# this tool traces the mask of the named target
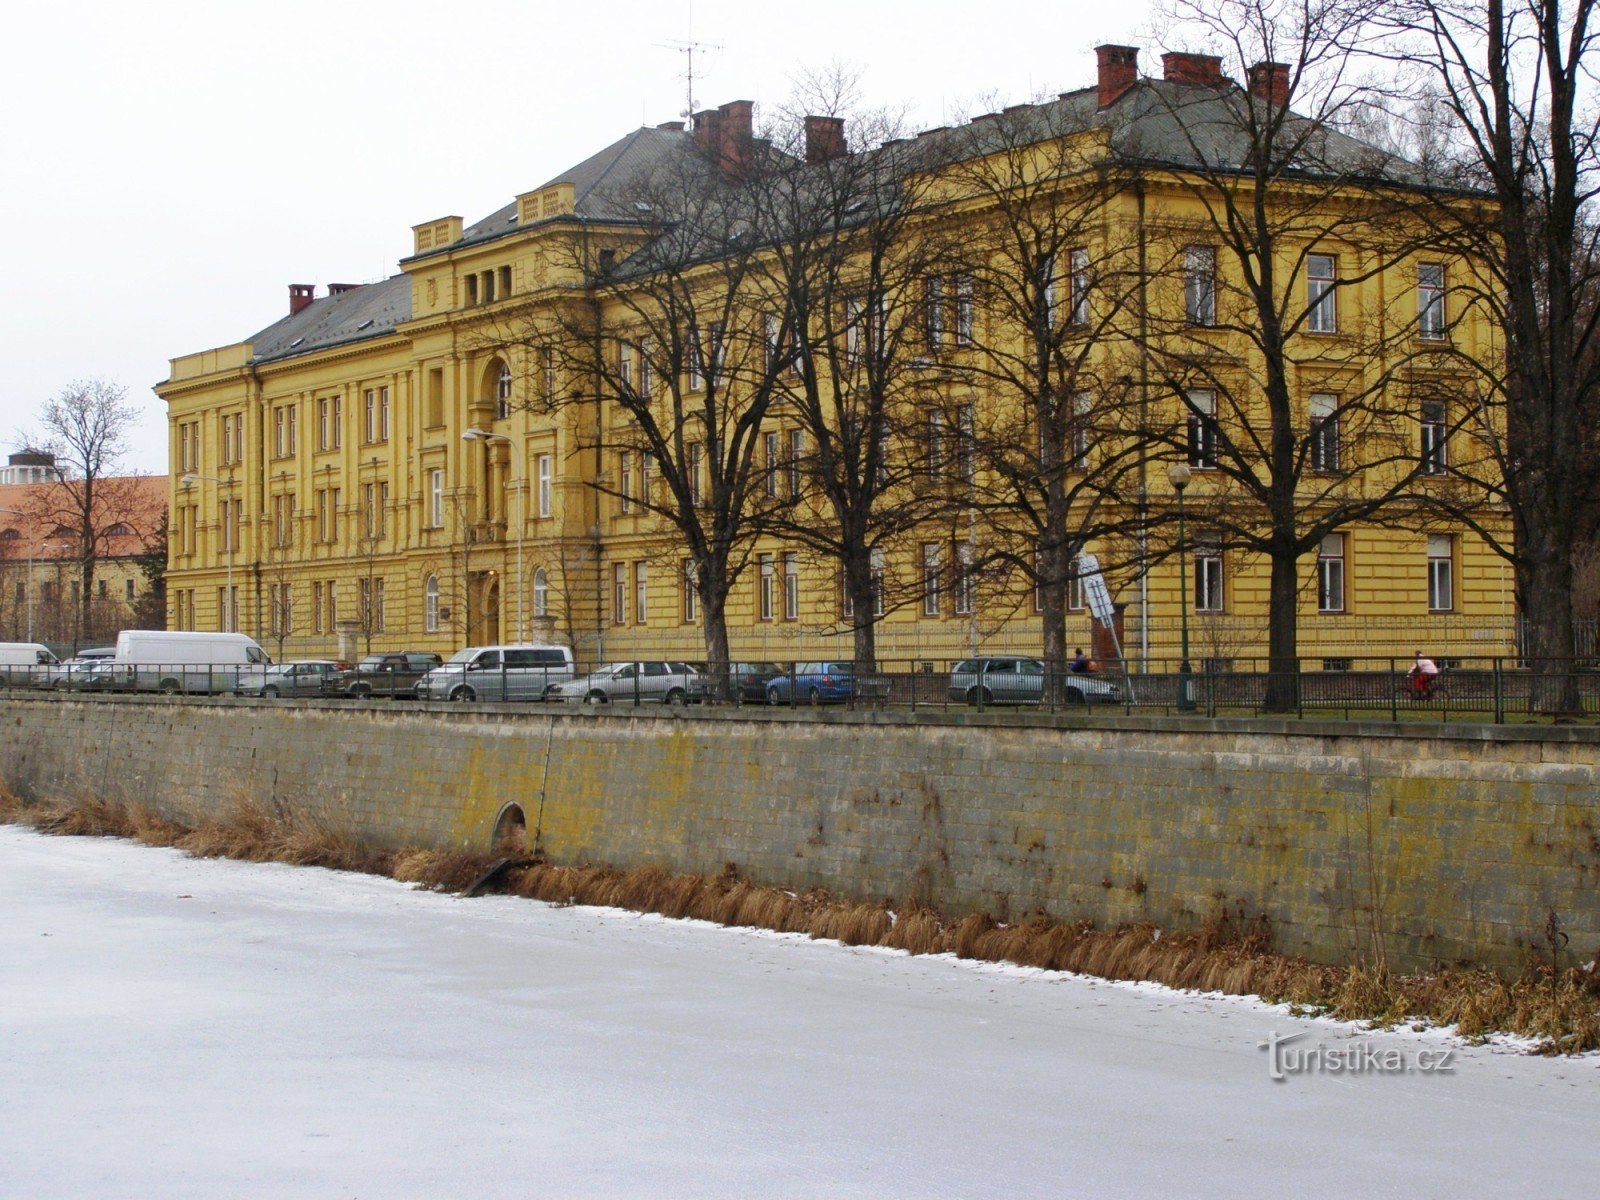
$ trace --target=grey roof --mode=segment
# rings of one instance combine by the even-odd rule
[[[592,219],[636,219],[639,214],[618,206],[610,197],[628,191],[633,180],[646,176],[694,147],[693,135],[681,130],[641,127],[535,188],[539,190],[560,183],[572,183],[574,190],[575,214]],[[464,229],[461,238],[435,253],[501,237],[518,229],[518,206],[515,200]]]
[[[297,314],[288,315],[263,329],[249,339],[253,349],[252,362],[260,363],[306,354],[346,343],[382,336],[412,316],[411,278],[403,273],[384,280],[355,288],[339,295],[317,298]]]

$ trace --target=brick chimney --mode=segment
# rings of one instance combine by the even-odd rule
[[[701,149],[716,161],[724,173],[733,176],[745,173],[753,161],[753,101],[737,100],[694,115],[694,136]]]
[[[1176,52],[1170,52],[1162,56],[1164,77],[1167,81],[1181,84],[1216,87],[1222,86],[1225,82],[1221,70],[1221,58],[1216,56]]]
[[[1250,67],[1248,74],[1249,93],[1279,107],[1287,105],[1289,100],[1289,69],[1286,64],[1264,61]]]
[[[355,290],[362,286],[357,284],[339,283],[332,283],[328,285],[328,293],[330,297],[342,295]]]
[[[1098,103],[1100,107],[1108,106],[1137,83],[1137,48],[1129,46],[1105,44],[1096,47],[1098,75]]]
[[[315,297],[315,285],[301,284],[290,284],[289,289],[289,312],[291,316],[296,315],[312,303]]]
[[[843,118],[807,115],[804,120],[806,162],[812,164],[824,162],[844,156],[848,153]]]

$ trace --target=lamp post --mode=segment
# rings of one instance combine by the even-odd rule
[[[1177,708],[1181,711],[1192,711],[1195,706],[1192,685],[1192,668],[1189,655],[1189,646],[1185,524],[1183,497],[1192,475],[1188,466],[1180,462],[1171,465],[1168,471],[1168,479],[1176,495],[1178,526],[1178,551],[1180,574],[1181,654],[1178,685]]]
[[[178,482],[187,490],[197,482],[206,481],[230,488],[228,516],[224,526],[225,530],[227,558],[225,599],[226,603],[226,617],[223,623],[224,631],[233,632],[236,624],[236,607],[234,587],[234,547],[237,518],[232,491],[235,481],[232,477],[226,480],[191,472],[183,475]]]
[[[524,480],[517,478],[517,456],[514,452],[509,455],[513,478],[508,482],[508,486],[514,485],[517,498],[515,525],[518,629],[516,641],[527,637],[527,630],[524,597],[523,535],[525,522],[523,491]],[[515,440],[508,435],[473,427],[464,431],[461,436],[464,441],[502,442],[511,447],[515,446]]]
[[[26,588],[27,616],[27,641],[34,642],[34,595],[35,591],[34,526],[36,518],[33,514],[8,508],[0,508],[0,512],[28,518],[30,525],[28,544]]]

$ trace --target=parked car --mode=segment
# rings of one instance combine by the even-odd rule
[[[553,688],[549,698],[571,703],[609,704],[659,703],[684,704],[704,697],[705,677],[689,663],[659,660],[610,664],[582,677]]]
[[[93,668],[114,658],[116,648],[112,647],[85,648],[56,667],[50,668],[43,682],[44,686],[61,690],[86,690],[94,676]]]
[[[530,644],[482,647],[469,647],[457,652],[416,682],[417,699],[466,701],[483,700],[541,701],[551,689],[573,679],[574,662],[571,650],[563,646]]]
[[[782,665],[772,662],[730,662],[730,697],[747,702],[762,702],[766,700],[766,687],[772,680],[783,673]]]
[[[148,630],[126,630],[119,634],[114,659],[86,668],[85,689],[157,691],[172,694],[185,692],[207,694],[238,691],[240,680],[261,677],[261,669],[272,664],[271,658],[252,638],[240,633]]]
[[[791,681],[795,697],[814,705],[849,701],[855,694],[854,663],[846,661],[817,661],[795,663],[792,682],[790,673],[782,673],[772,678],[766,685],[766,699],[770,705],[791,704]]]
[[[53,672],[60,669],[59,659],[42,643],[15,642],[2,642],[0,646],[0,686],[47,686]]]
[[[341,689],[346,670],[346,664],[329,660],[297,660],[281,664],[268,666],[247,673],[241,672],[237,689],[241,694],[268,697],[314,697],[337,693]]]
[[[429,672],[442,664],[443,660],[437,653],[405,651],[370,654],[363,658],[342,679],[339,690],[344,695],[355,698],[364,698],[376,695],[400,698],[415,698],[419,681]]]
[[[981,657],[962,661],[953,668],[948,693],[950,699],[972,704],[997,705],[1037,705],[1044,701],[1045,663],[1038,659],[1009,657]],[[1063,700],[1068,704],[1119,703],[1121,698],[1120,689],[1114,684],[1087,673],[1067,673]]]

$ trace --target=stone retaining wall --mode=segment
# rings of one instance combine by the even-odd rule
[[[1407,729],[1352,724],[1034,715],[939,716],[748,709],[648,712],[107,697],[68,698],[0,698],[0,779],[25,795],[97,793],[155,800],[178,814],[217,809],[241,798],[292,802],[381,845],[488,847],[505,805],[519,805],[552,859],[714,873],[730,862],[758,881],[796,888],[823,886],[854,897],[915,897],[955,914],[982,909],[1009,918],[1037,911],[1107,924],[1146,919],[1170,928],[1193,927],[1217,909],[1269,922],[1279,949],[1340,963],[1381,937],[1393,964],[1463,958],[1515,969],[1542,940],[1551,911],[1584,958],[1600,949],[1600,739],[1595,730],[1470,727]]]

